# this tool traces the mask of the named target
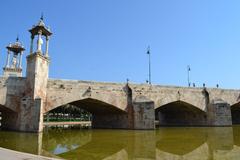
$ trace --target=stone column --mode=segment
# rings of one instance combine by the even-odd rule
[[[31,35],[31,39],[30,48],[30,54],[34,53],[33,52],[33,43],[34,37],[35,36]]]
[[[8,55],[7,56],[6,67],[9,67],[10,54],[10,50],[8,50],[7,53]]]
[[[48,53],[49,43],[49,36],[46,36],[46,47],[45,56],[48,57]]]
[[[134,125],[134,129],[155,129],[155,117],[154,102],[150,100],[143,96],[140,96],[135,99],[133,103],[133,109]]]
[[[50,62],[48,58],[43,56],[39,56],[38,54],[27,55],[27,69],[25,87],[25,91],[26,95],[24,97],[21,102],[19,121],[20,125],[19,124],[21,132],[22,131],[41,132],[43,128],[43,112],[46,100],[47,88],[48,76],[49,64]]]
[[[20,55],[19,62],[19,66],[17,67],[22,68],[22,56],[23,52],[21,52]]]
[[[217,100],[212,100],[211,104],[210,102],[207,108],[207,117],[208,125],[213,126],[228,126],[232,125],[231,109],[229,104],[220,99],[215,99]]]
[[[18,115],[18,121],[17,119],[18,126],[17,130],[27,132],[42,132],[43,128],[43,108],[44,103],[42,99],[41,98],[37,98],[33,99],[33,97],[28,96],[21,99],[20,110],[20,111]]]

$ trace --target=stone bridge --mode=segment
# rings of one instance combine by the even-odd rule
[[[30,84],[27,77],[2,77],[0,80],[0,90],[1,94],[0,101],[0,110],[2,114],[2,126],[11,129],[27,131],[41,131],[42,127],[43,115],[51,110],[66,104],[72,104],[88,111],[93,114],[92,125],[96,128],[114,128],[137,129],[154,129],[155,125],[155,120],[158,120],[159,125],[187,125],[220,126],[230,125],[239,123],[240,108],[239,99],[240,90],[232,90],[213,88],[199,88],[185,87],[165,86],[144,84],[116,83],[97,82],[87,81],[52,79],[46,79],[46,83],[45,88],[41,87],[35,92],[28,89]],[[33,101],[34,93],[38,94]],[[32,92],[33,96],[28,94]]]
[[[240,90],[233,90],[214,88],[203,88],[181,87],[125,83],[113,83],[99,82],[52,79],[48,78],[50,60],[48,52],[48,42],[52,32],[45,26],[42,17],[38,24],[29,30],[31,34],[30,54],[27,57],[26,77],[22,77],[22,56],[24,49],[23,45],[18,40],[14,43],[7,46],[8,53],[6,65],[3,69],[3,77],[0,78],[0,98],[1,126],[5,128],[23,131],[41,132],[43,127],[43,115],[55,108],[68,104],[72,104],[88,111],[93,114],[92,123],[93,128],[113,128],[136,129],[155,129],[155,120],[157,120],[159,125],[176,125],[225,126],[240,123],[240,105],[239,101],[240,97]],[[33,51],[34,36],[38,36],[36,51]],[[42,50],[43,41],[41,36],[45,36],[46,40],[45,51]],[[12,61],[10,62],[12,52]]]

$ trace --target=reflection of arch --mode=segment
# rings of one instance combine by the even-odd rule
[[[110,157],[125,148],[129,141],[128,137],[126,133],[127,132],[111,131],[110,137],[109,138],[109,133],[104,131],[105,130],[97,130],[91,133],[92,137],[90,142],[75,149],[65,153],[64,153],[57,155],[66,159],[72,159],[72,157],[79,157],[79,156],[83,157],[83,159],[95,160],[96,159],[103,159],[109,157]],[[132,138],[131,135],[130,138]],[[112,141],[115,140],[117,141]]]
[[[162,151],[173,154],[178,155],[185,155],[189,153],[190,153],[198,148],[202,145],[207,141],[207,131],[201,128],[191,128],[191,127],[183,129],[184,128],[177,128],[173,127],[175,128],[162,128],[157,131],[156,138],[157,136],[156,144],[156,148]]]
[[[240,124],[240,102],[237,103],[231,106],[231,110],[232,120],[232,124]]]
[[[65,130],[59,129],[59,133],[57,128],[53,129],[50,129],[48,133],[43,134],[43,149],[52,153],[54,150],[63,151],[67,151],[57,154],[57,155],[63,158],[68,159],[72,159],[76,158],[93,160],[98,159],[104,160],[121,159],[143,159],[145,158],[150,159],[154,159],[155,155],[155,131],[141,131],[111,130],[84,130],[80,132],[76,130]],[[90,139],[87,137],[91,137]]]
[[[184,126],[191,125],[206,125],[206,112],[203,111],[197,107],[190,104],[186,102],[182,101],[176,101],[163,105],[156,109],[156,113],[158,117],[159,121],[159,125],[180,125]]]
[[[62,154],[70,151],[85,145],[91,141],[92,136],[92,132],[89,130],[82,130],[80,133],[78,130],[74,130],[54,128],[46,128],[45,132],[43,132],[43,149],[48,152],[54,154]]]
[[[209,148],[207,144],[208,143],[205,143],[203,144],[194,150],[190,152],[183,155],[181,154],[177,154],[166,152],[163,151],[158,149],[157,147],[156,151],[156,159],[175,159],[180,160],[178,159],[190,160],[194,159],[195,160],[205,160],[209,159]],[[182,148],[183,151],[186,148]]]

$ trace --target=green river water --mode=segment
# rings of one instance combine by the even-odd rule
[[[0,131],[0,146],[3,147],[19,151],[37,154],[52,157],[59,157],[72,160],[76,159],[83,160],[146,160],[214,160],[236,160],[240,159],[240,126],[233,127],[178,127],[160,128],[153,131],[120,130],[102,130],[71,128],[72,129],[54,128],[45,128],[42,134],[25,133],[2,131]]]

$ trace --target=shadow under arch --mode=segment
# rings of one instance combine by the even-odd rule
[[[231,108],[232,122],[232,124],[240,124],[240,102],[237,103],[232,105]]]
[[[201,126],[206,125],[207,116],[205,112],[195,106],[183,101],[175,101],[170,103],[169,103],[159,107],[156,109],[155,110],[155,114],[157,118],[159,121],[159,126]]]
[[[17,112],[14,111],[5,106],[0,104],[0,115],[1,119],[0,121],[1,125],[0,128],[6,130],[15,130],[16,128],[17,116]]]
[[[95,128],[126,128],[127,124],[127,112],[118,108],[118,107],[112,105],[102,101],[91,98],[88,98],[75,101],[74,101],[67,104],[73,105],[80,108],[85,110],[92,114],[92,127]],[[53,108],[55,109],[62,106],[60,106]]]

